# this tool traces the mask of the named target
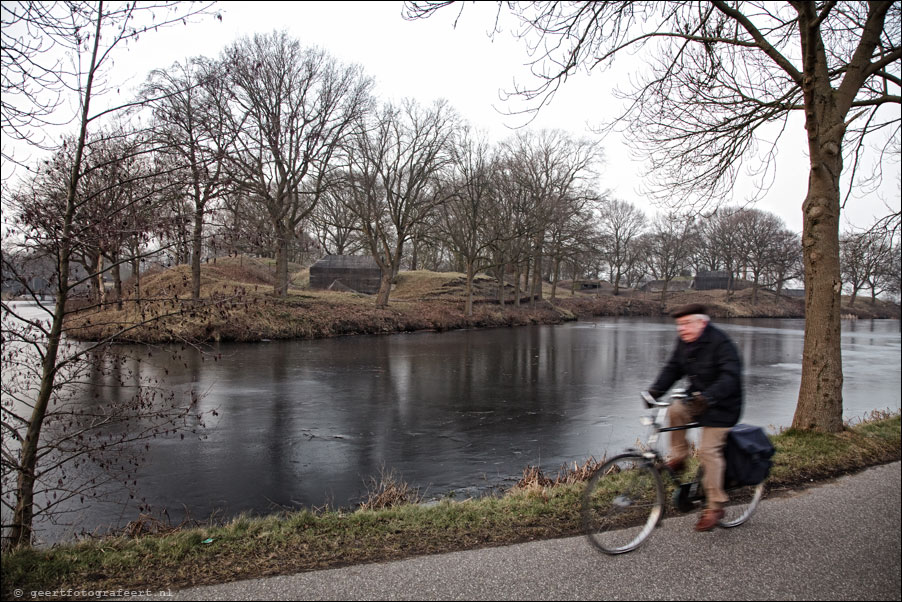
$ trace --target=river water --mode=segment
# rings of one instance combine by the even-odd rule
[[[217,412],[207,418],[206,438],[153,440],[138,478],[139,497],[178,523],[186,508],[192,518],[227,517],[243,512],[262,513],[285,507],[349,506],[362,499],[372,478],[390,470],[429,497],[477,495],[493,488],[510,486],[530,464],[554,474],[561,465],[614,454],[646,434],[638,421],[644,412],[637,392],[648,387],[676,341],[672,320],[645,318],[610,318],[553,326],[339,338],[311,341],[278,341],[249,344],[218,344],[203,353],[192,349],[120,346],[114,352],[131,357],[126,367],[145,378],[163,378],[178,394],[201,393],[200,410]],[[791,424],[801,373],[804,321],[756,319],[718,322],[736,343],[744,362],[746,403],[743,421],[776,429]],[[898,321],[847,321],[843,322],[844,413],[847,418],[861,417],[875,409],[900,410],[900,329]],[[135,506],[93,503],[78,510],[75,527],[51,527],[41,535],[51,541],[78,530],[123,524],[137,516]],[[86,400],[121,394],[99,374],[85,393]]]

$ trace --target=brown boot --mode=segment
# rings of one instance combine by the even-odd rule
[[[706,508],[703,512],[698,522],[695,527],[695,530],[700,532],[712,530],[725,515],[724,509],[716,509]]]

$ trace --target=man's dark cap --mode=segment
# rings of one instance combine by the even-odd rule
[[[707,308],[703,305],[698,303],[692,303],[676,308],[670,315],[675,319],[689,315],[702,314],[707,314],[708,312]]]

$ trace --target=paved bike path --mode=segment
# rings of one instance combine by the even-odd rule
[[[765,499],[749,522],[733,530],[717,529],[709,533],[693,532],[696,515],[668,518],[637,551],[614,558],[597,552],[581,537],[462,552],[194,588],[172,593],[174,600],[667,600],[900,600],[900,510],[901,502],[900,464],[896,462],[789,495]]]

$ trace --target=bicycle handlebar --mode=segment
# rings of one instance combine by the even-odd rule
[[[647,391],[641,391],[640,395],[645,403],[647,408],[662,407],[669,407],[674,402],[681,399],[686,399],[688,396],[684,389],[674,389],[669,399],[667,399],[660,401],[656,399]]]
[[[647,408],[660,407],[666,407],[670,405],[670,401],[659,401],[654,398],[648,391],[641,391],[640,395],[645,403]]]

